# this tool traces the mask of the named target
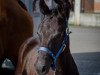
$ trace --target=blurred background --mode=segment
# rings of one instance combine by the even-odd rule
[[[77,65],[80,75],[100,75],[100,0],[68,0],[71,2],[72,8],[71,6],[71,11],[69,21],[69,29],[72,33],[70,35],[70,49],[74,59]],[[32,2],[35,0],[22,0],[25,4],[27,7],[29,14],[34,18],[33,20],[35,24],[34,29],[34,33],[37,32],[38,26],[40,25],[42,16],[41,15],[39,11],[39,7],[38,4],[39,0],[37,0],[36,4],[36,8],[34,12],[33,13],[32,6]],[[50,8],[54,7],[55,5],[53,1],[54,0],[45,0]]]

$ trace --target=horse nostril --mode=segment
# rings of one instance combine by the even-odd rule
[[[46,71],[46,66],[43,66],[42,71],[42,73],[45,73]]]

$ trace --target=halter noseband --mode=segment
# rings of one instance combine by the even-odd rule
[[[54,53],[46,47],[41,47],[40,46],[39,51],[43,51],[48,53],[52,58],[53,60],[53,64],[51,64],[51,66],[52,70],[56,70],[56,67],[57,59],[62,52],[63,52],[66,47],[66,45],[68,34],[67,36],[66,32],[64,32],[64,39],[62,43],[61,42],[61,47],[60,48],[56,54],[57,55],[52,54]]]

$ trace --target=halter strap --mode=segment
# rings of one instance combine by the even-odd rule
[[[57,55],[52,54],[54,53],[46,47],[41,47],[40,46],[39,51],[43,51],[48,53],[52,58],[53,60],[53,64],[51,64],[51,66],[52,70],[56,70],[56,65],[57,61],[56,61],[59,56],[64,50],[66,48],[67,36],[66,31],[64,34],[64,39],[62,43],[60,48],[56,54]]]

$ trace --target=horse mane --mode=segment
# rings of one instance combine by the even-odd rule
[[[24,3],[20,0],[18,0],[19,5],[24,9],[27,11],[27,8]]]

